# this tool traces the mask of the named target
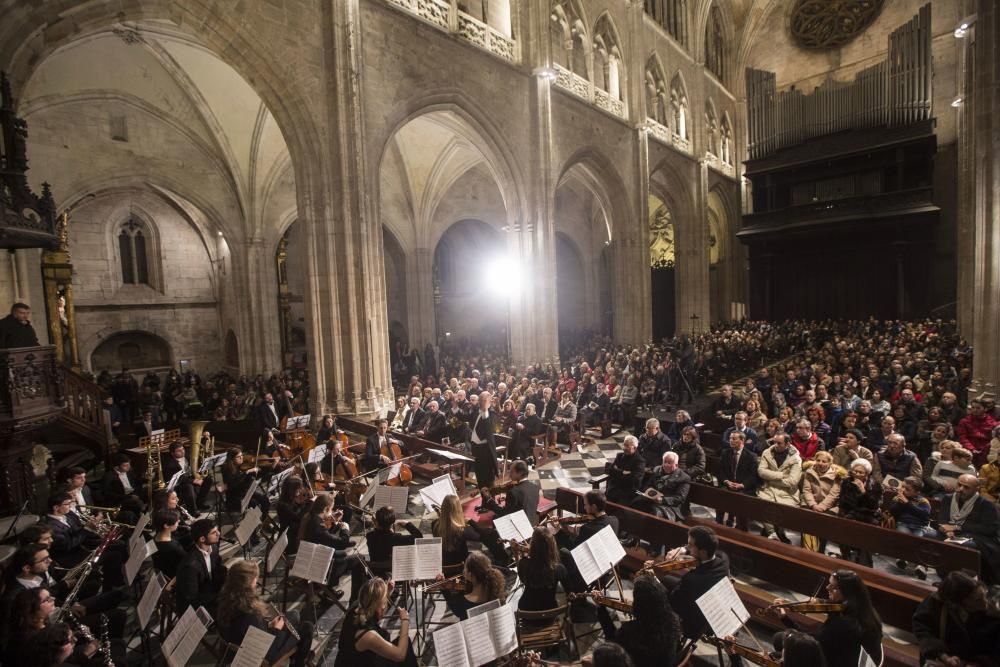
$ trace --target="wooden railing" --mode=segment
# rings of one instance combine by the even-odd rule
[[[60,423],[70,429],[95,441],[99,444],[104,455],[108,455],[108,430],[105,423],[107,418],[103,399],[110,396],[100,385],[63,366],[63,389],[67,408],[60,418]]]

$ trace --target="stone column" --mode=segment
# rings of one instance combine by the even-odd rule
[[[709,238],[706,205],[708,168],[706,160],[700,160],[696,169],[696,186],[694,194],[694,210],[678,215],[675,221],[676,259],[676,325],[678,333],[689,333],[707,330],[710,320]],[[692,315],[698,316],[692,320]]]
[[[316,126],[325,143],[319,147],[299,146],[296,176],[299,210],[305,233],[307,253],[305,307],[312,410],[319,413],[329,412],[371,415],[392,407],[387,314],[383,258],[382,229],[371,208],[372,191],[366,175],[369,167],[364,140],[365,133],[362,97],[361,37],[359,0],[341,0],[324,5],[323,15],[329,19],[325,31],[325,117]]]
[[[996,395],[1000,386],[1000,297],[1000,121],[997,116],[1000,111],[1000,8],[994,0],[979,0],[974,32],[975,46],[975,75],[972,104],[975,165],[975,237],[973,271],[974,314],[972,340],[974,351],[973,393],[990,392]]]
[[[423,350],[426,343],[438,344],[438,337],[434,296],[433,271],[434,251],[427,248],[418,248],[407,256],[405,269],[406,285],[407,325],[411,346]]]

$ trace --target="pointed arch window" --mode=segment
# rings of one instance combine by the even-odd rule
[[[714,3],[710,11],[705,31],[705,65],[720,81],[725,82],[725,56],[726,48],[721,11]]]
[[[688,105],[688,101],[685,90],[679,76],[675,76],[671,84],[671,89],[670,94],[671,98],[672,132],[682,140],[688,140],[688,122],[689,118]]]
[[[122,280],[124,284],[150,285],[149,254],[150,235],[141,222],[134,218],[131,218],[121,225],[118,235],[118,243]]]

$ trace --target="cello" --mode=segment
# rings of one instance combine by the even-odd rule
[[[412,470],[408,464],[404,463],[399,463],[399,471],[397,475],[386,480],[385,486],[407,486],[412,482],[413,476]],[[387,457],[392,461],[397,461],[404,458],[398,442],[385,435],[384,442],[380,449],[380,454]]]

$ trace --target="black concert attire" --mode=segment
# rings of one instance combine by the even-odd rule
[[[283,531],[287,530],[288,545],[286,551],[289,554],[294,554],[298,550],[300,525],[303,518],[309,511],[309,503],[304,503],[300,505],[293,503],[287,503],[280,501],[276,503],[276,508],[279,525],[279,530]]]
[[[508,454],[508,459],[512,460],[517,459],[524,459],[531,455],[533,441],[535,436],[541,435],[545,433],[546,427],[537,415],[525,415],[519,418],[518,423],[523,425],[523,429],[514,429],[511,439]]]
[[[631,454],[620,452],[611,464],[607,465],[607,472],[609,476],[606,494],[608,501],[628,506],[634,499],[642,484],[645,470],[645,462],[638,452]]]
[[[368,632],[376,632],[384,641],[390,642],[390,634],[381,627],[375,619],[369,619],[365,624],[359,624],[356,615],[356,609],[351,609],[347,615],[342,625],[334,667],[381,667],[389,662],[370,650],[364,651],[358,651],[356,647],[357,642]],[[398,664],[404,667],[416,667],[418,663],[410,645],[404,660]]]
[[[613,637],[606,637],[622,646],[632,659],[635,667],[657,667],[676,664],[676,655],[680,646],[681,636],[667,636],[666,641],[660,644],[653,643],[648,631],[648,625],[640,625],[638,621],[633,619],[625,622],[615,631]],[[656,619],[661,623],[665,624],[670,623],[674,629],[674,635],[678,635],[676,619]]]
[[[226,570],[221,559],[217,545],[213,545],[208,556],[197,546],[185,556],[177,568],[175,592],[176,612],[181,615],[190,605],[196,608],[203,606],[215,616],[215,601],[224,583],[226,576]]]
[[[505,496],[505,502],[503,506],[499,505],[494,497],[483,501],[482,506],[487,509],[494,512],[494,516],[504,516],[523,510],[532,526],[537,525],[537,509],[541,491],[539,486],[535,483],[525,479],[504,492]]]
[[[683,635],[690,639],[699,638],[709,630],[708,624],[697,604],[699,598],[721,580],[729,576],[729,561],[727,555],[717,551],[713,559],[702,563],[679,578],[670,576],[661,579],[670,591],[670,604],[681,620]]]
[[[520,581],[524,586],[522,595],[518,604],[518,608],[523,611],[539,611],[552,609],[558,606],[557,599],[557,592],[560,585],[565,589],[568,581],[568,573],[563,563],[557,563],[553,569],[537,566],[529,556],[525,556],[517,563],[517,572]],[[549,621],[543,621],[539,625],[547,625]]]
[[[152,554],[152,559],[154,567],[157,571],[162,573],[168,580],[174,578],[181,563],[187,554],[184,549],[178,541],[173,538],[168,541],[154,541],[157,550]]]
[[[263,401],[253,409],[254,417],[261,430],[274,430],[279,428],[280,420],[282,416],[287,416],[278,412],[278,407],[277,403],[268,403]]]
[[[414,544],[415,539],[423,537],[421,531],[409,521],[402,525],[408,534],[395,533],[391,528],[387,530],[378,527],[366,534],[369,556],[369,566],[375,575],[391,574],[392,549],[397,546],[408,546]],[[367,572],[361,562],[355,562],[351,568],[351,603],[355,602],[362,586],[367,580]]]
[[[469,434],[469,445],[475,459],[474,466],[478,487],[489,487],[494,485],[495,477],[498,472],[495,436],[496,414],[491,410],[485,415],[477,409],[472,416],[471,428]]]
[[[49,550],[51,557],[61,567],[74,567],[86,559],[103,540],[96,534],[84,529],[82,520],[72,511],[63,516],[64,522],[51,515],[44,516],[42,520],[52,533],[53,542]],[[127,548],[122,540],[118,540],[110,543],[100,558],[99,564],[104,580],[104,589],[108,590],[125,584],[123,569],[124,564],[127,559]]]
[[[439,410],[435,412],[428,410],[416,430],[424,432],[423,438],[431,441],[440,443],[448,434],[448,427],[447,420],[444,414]]]
[[[385,446],[387,452],[391,452],[388,433],[381,435],[377,433],[373,433],[366,438],[366,445],[365,452],[361,459],[362,468],[367,472],[383,466],[381,459],[382,453],[382,447]]]
[[[332,586],[336,584],[348,568],[346,549],[352,545],[349,531],[341,526],[335,526],[329,530],[317,516],[305,515],[302,520],[307,522],[302,541],[332,547],[335,551],[328,579],[328,583]]]
[[[230,644],[240,645],[248,630],[252,626],[269,633],[275,637],[267,653],[265,662],[270,665],[277,663],[280,658],[295,647],[295,653],[289,664],[293,667],[301,667],[306,664],[314,632],[313,624],[299,622],[297,615],[287,614],[285,627],[281,631],[272,629],[260,614],[237,609],[227,621],[219,624],[219,635]],[[287,628],[290,620],[301,638],[297,641]]]
[[[731,481],[741,484],[745,487],[737,492],[750,496],[756,496],[756,492],[761,480],[758,474],[758,456],[744,446],[738,454],[732,447],[728,447],[722,451],[718,477],[720,487],[728,489],[722,482]],[[746,517],[735,517],[730,514],[725,524],[732,526],[735,519],[735,524],[738,529],[746,531],[748,527],[748,521]],[[725,513],[717,511],[715,520],[719,523],[723,523]]]
[[[662,466],[658,466],[650,482],[649,486],[663,494],[662,503],[644,496],[636,496],[630,505],[640,511],[656,515],[674,521],[683,521],[689,513],[687,501],[691,480],[688,474],[678,468],[670,473],[664,473]]]
[[[142,499],[142,484],[130,469],[127,473],[121,473],[115,467],[106,472],[102,480],[102,493],[104,501],[107,506],[120,506],[121,510],[115,519],[120,522],[135,525],[144,508],[144,503]]]
[[[464,563],[469,554],[468,541],[481,541],[482,537],[478,528],[473,524],[469,523],[452,543],[447,543],[442,540],[442,563],[443,567],[453,566]],[[438,526],[439,520],[435,520],[432,524],[432,534],[438,536]]]
[[[115,639],[122,639],[127,619],[126,610],[117,608],[126,600],[126,593],[120,588],[101,593],[93,594],[88,589],[88,584],[83,584],[76,603],[84,607],[85,613],[80,621],[93,630],[98,630],[101,626],[101,614],[108,616],[109,636]],[[40,581],[15,578],[8,580],[2,602],[8,612],[14,597],[21,591],[43,587],[61,602],[72,589],[65,581],[56,581],[49,571],[39,575]]]
[[[232,466],[227,462],[222,468],[223,480],[226,486],[225,498],[226,502],[226,510],[231,513],[240,513],[243,499],[255,480],[253,476],[239,469]],[[270,501],[264,491],[258,487],[251,497],[249,506],[259,507],[265,516],[270,510]]]
[[[970,613],[951,605],[947,605],[935,594],[931,594],[919,605],[912,619],[913,632],[918,641],[921,664],[948,655],[960,658],[964,664],[986,656],[1000,655],[1000,620],[984,611]]]
[[[560,559],[567,572],[566,588],[570,592],[584,592],[588,586],[581,576],[571,553],[572,549],[598,533],[607,526],[611,526],[617,535],[618,519],[603,513],[595,519],[580,525],[578,535],[573,536],[564,530],[559,531],[555,537],[557,544],[560,548]]]
[[[161,459],[163,477],[165,482],[169,482],[173,475],[182,469],[185,471],[175,486],[174,489],[179,499],[192,515],[197,517],[200,507],[205,505],[212,483],[211,477],[205,477],[196,494],[193,478],[192,468],[187,458],[177,459],[168,452]]]
[[[878,633],[864,634],[858,622],[843,612],[830,612],[818,631],[813,635],[821,647],[828,667],[856,667],[859,663],[860,649],[864,648],[875,664],[879,666],[882,662],[882,634],[880,628]],[[788,615],[782,618],[783,624],[792,629],[800,629],[795,621]],[[783,632],[775,640],[775,649],[778,650],[778,645],[783,643]]]

